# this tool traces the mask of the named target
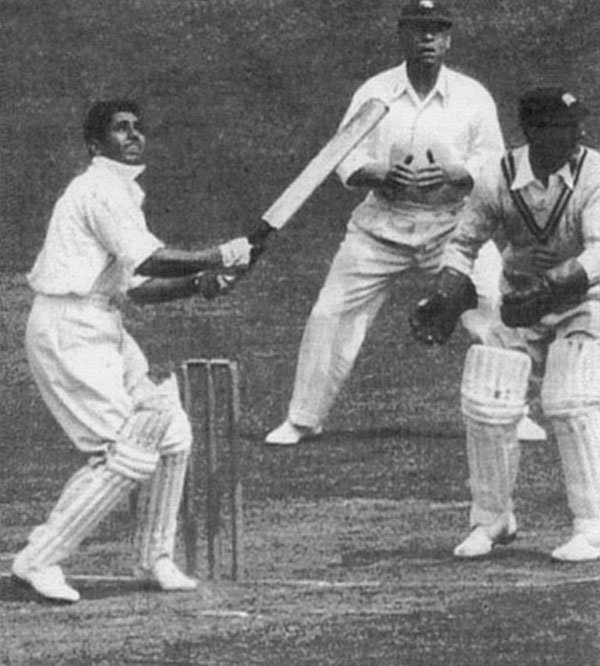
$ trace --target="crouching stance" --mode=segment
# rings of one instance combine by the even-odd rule
[[[418,305],[410,323],[417,338],[428,344],[441,344],[450,336],[462,311],[469,307],[473,289],[468,276],[478,250],[493,234],[503,246],[503,293],[501,317],[487,345],[472,346],[467,353],[462,383],[462,408],[466,427],[467,449],[472,499],[470,535],[455,548],[455,556],[469,558],[487,555],[495,545],[510,543],[518,531],[511,501],[520,460],[516,426],[526,400],[529,373],[542,379],[542,407],[553,427],[561,457],[569,506],[573,516],[573,536],[567,543],[553,551],[552,558],[563,561],[600,560],[600,154],[579,144],[584,107],[574,96],[562,89],[546,88],[531,91],[520,101],[520,122],[528,144],[508,153],[501,162],[489,164],[447,249],[435,293]]]
[[[14,577],[50,600],[76,602],[80,595],[66,581],[59,565],[134,486],[141,485],[137,529],[134,542],[137,553],[137,575],[164,590],[193,590],[198,583],[181,572],[173,562],[177,517],[191,442],[191,427],[180,403],[178,388],[174,376],[157,386],[148,376],[148,363],[136,342],[125,330],[117,304],[127,296],[137,302],[157,302],[198,294],[213,298],[231,282],[223,271],[242,270],[250,264],[252,247],[245,237],[203,250],[187,251],[168,248],[149,232],[142,209],[143,192],[136,180],[141,172],[145,140],[138,106],[131,101],[98,102],[88,112],[83,131],[92,161],[85,172],[72,181],[55,206],[42,249],[28,278],[36,295],[27,325],[26,347],[32,374],[45,402],[74,445],[88,456],[88,463],[69,480],[47,521],[33,530],[25,548],[17,555],[12,568]]]

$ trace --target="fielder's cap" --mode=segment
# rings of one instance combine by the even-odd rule
[[[400,10],[399,21],[400,25],[413,23],[432,22],[436,22],[449,27],[453,24],[452,18],[447,6],[440,0],[408,0]]]
[[[539,87],[526,92],[521,98],[519,104],[519,116],[522,123],[535,123],[541,121],[560,119],[569,121],[578,122],[588,115],[588,110],[576,96],[564,88],[560,87]]]

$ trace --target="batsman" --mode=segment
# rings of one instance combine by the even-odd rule
[[[76,602],[80,595],[66,580],[60,565],[133,487],[141,486],[134,543],[137,557],[136,576],[162,590],[195,590],[198,582],[181,572],[173,560],[178,511],[191,443],[191,428],[180,402],[175,376],[158,385],[150,379],[148,364],[139,346],[124,328],[119,306],[127,298],[144,304],[200,295],[212,299],[230,285],[229,277],[247,269],[252,260],[252,245],[245,236],[195,252],[167,247],[148,229],[142,206],[145,195],[137,180],[144,169],[145,136],[141,110],[134,101],[116,99],[94,103],[84,122],[84,137],[91,160],[85,172],[74,178],[54,206],[43,247],[27,279],[36,294],[26,329],[26,349],[31,371],[44,401],[75,447],[87,457],[87,463],[69,480],[46,522],[33,530],[24,549],[16,555],[12,568],[13,577],[46,599],[57,602]]]
[[[541,380],[542,407],[554,430],[561,458],[573,528],[572,539],[552,552],[554,560],[576,562],[600,559],[600,154],[582,145],[582,123],[588,112],[580,100],[562,87],[535,88],[522,96],[519,103],[519,119],[526,143],[486,165],[444,255],[443,265],[434,294],[418,304],[411,322],[416,337],[427,344],[442,344],[451,334],[462,311],[472,306],[475,291],[469,274],[480,247],[493,235],[504,249],[501,315],[486,344],[472,346],[467,353],[461,390],[472,498],[470,517],[472,532],[453,552],[457,557],[472,558],[487,555],[496,545],[511,543],[518,532],[512,501],[520,454],[516,428],[525,403],[530,372]]]

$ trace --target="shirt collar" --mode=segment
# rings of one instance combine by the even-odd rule
[[[515,155],[515,175],[511,187],[511,191],[522,189],[537,181],[531,167],[529,156],[529,146],[527,145]],[[552,174],[559,177],[569,189],[574,190],[573,165],[573,161],[579,154],[579,150],[575,157],[567,161],[562,167]]]
[[[93,165],[108,169],[126,181],[135,181],[146,168],[146,164],[138,165],[129,165],[113,160],[101,155],[93,156],[92,163]]]
[[[394,90],[394,97],[399,97],[406,93],[411,95],[418,99],[416,94],[408,77],[406,61],[398,69],[398,78]],[[448,98],[449,91],[448,68],[443,64],[440,69],[436,83],[427,99],[429,99],[436,95],[440,96],[443,102]]]

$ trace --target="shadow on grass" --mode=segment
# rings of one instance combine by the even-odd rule
[[[457,431],[455,427],[450,427],[443,423],[434,423],[435,427],[430,429],[408,425],[401,425],[389,427],[378,427],[366,429],[340,430],[327,430],[321,435],[308,437],[301,443],[306,444],[317,442],[322,443],[345,443],[362,442],[366,440],[385,439],[396,439],[409,438],[430,440],[434,439],[449,440],[461,440],[465,433]],[[263,443],[264,438],[267,433],[241,432],[240,437],[244,440],[254,443]],[[275,450],[277,446],[270,447]],[[289,447],[280,447],[284,449]]]
[[[360,549],[344,553],[341,557],[339,567],[348,569],[371,566],[383,563],[401,562],[406,563],[411,562],[415,563],[426,562],[427,568],[455,566],[475,566],[479,564],[494,563],[514,564],[543,565],[552,566],[554,563],[547,552],[533,548],[506,547],[496,548],[488,555],[470,559],[460,559],[453,556],[450,548],[439,546],[425,549],[421,542],[413,545],[409,544],[405,547],[392,549]]]
[[[124,580],[96,580],[70,581],[81,594],[83,600],[98,600],[110,598],[122,598],[152,589],[148,584],[140,581],[123,579]],[[3,576],[0,580],[0,603],[14,603],[18,604],[29,603],[34,603],[46,606],[68,606],[68,603],[52,601],[44,598],[27,585],[9,576]]]

